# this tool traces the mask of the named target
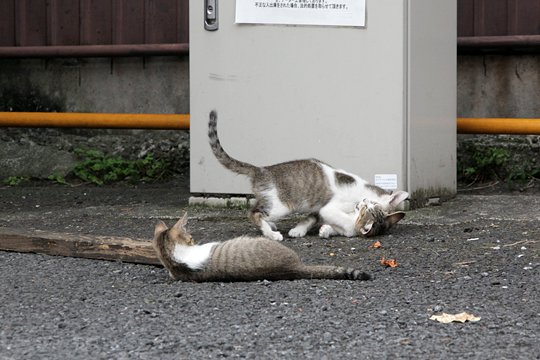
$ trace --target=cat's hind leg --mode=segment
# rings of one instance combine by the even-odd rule
[[[299,223],[293,228],[289,231],[288,235],[291,237],[296,238],[305,236],[308,231],[318,222],[318,216],[311,214],[313,215],[310,215],[304,220]]]
[[[250,218],[253,223],[259,227],[265,237],[273,240],[282,241],[283,237],[281,233],[272,229],[273,226],[275,230],[275,224],[266,220],[264,214],[256,208],[253,208],[250,213]]]
[[[264,236],[270,239],[280,241],[284,239],[280,232],[275,230],[275,226],[272,221],[276,220],[290,213],[290,209],[284,204],[281,201],[277,195],[276,189],[268,191],[258,198],[256,203],[251,210],[250,215],[251,220],[260,228]]]

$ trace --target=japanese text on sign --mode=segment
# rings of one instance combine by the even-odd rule
[[[398,188],[397,174],[375,174],[374,179],[374,184],[386,190],[394,190]]]
[[[365,0],[236,0],[236,23],[265,24],[315,25],[334,26],[346,26],[361,27],[365,26]]]

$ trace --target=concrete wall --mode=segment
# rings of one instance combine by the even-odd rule
[[[458,117],[540,117],[540,55],[485,55],[465,56],[458,56],[458,71],[457,86],[458,94],[457,111]]]
[[[5,98],[14,92],[21,96],[39,96],[43,102],[49,102],[62,111],[75,112],[150,113],[189,113],[189,70],[188,57],[178,57],[116,58],[52,59],[45,60],[35,59],[13,60],[0,59],[0,94]],[[26,109],[31,112],[37,109]]]

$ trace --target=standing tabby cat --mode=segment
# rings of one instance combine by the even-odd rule
[[[320,237],[327,237],[340,234],[349,237],[358,235],[373,236],[380,234],[403,218],[404,213],[388,214],[409,196],[404,190],[390,193],[376,186],[369,184],[360,177],[342,170],[337,170],[317,159],[296,160],[263,167],[258,167],[235,159],[229,156],[221,146],[217,132],[217,113],[211,110],[209,117],[209,128],[208,133],[210,146],[215,156],[224,167],[236,173],[248,176],[251,180],[252,188],[256,202],[250,213],[250,218],[261,230],[263,235],[273,240],[282,240],[283,236],[272,222],[292,212],[311,214],[287,233],[292,237],[302,237],[316,224],[320,222],[328,226],[321,228]]]
[[[153,245],[161,262],[169,272],[170,276],[175,280],[204,282],[202,281],[239,281],[270,280],[319,279],[370,280],[370,275],[355,269],[348,269],[336,266],[310,265],[305,265],[294,251],[279,243],[262,237],[251,238],[247,237],[239,237],[223,242],[214,242],[201,245],[195,245],[191,235],[185,228],[187,221],[187,214],[170,229],[161,220],[155,227]]]

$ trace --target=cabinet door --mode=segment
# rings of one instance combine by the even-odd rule
[[[205,0],[190,0],[191,193],[250,194],[249,180],[233,174],[218,163],[210,149],[207,136],[208,114],[214,108],[218,113],[218,131],[222,145],[230,155],[240,160],[261,166],[302,158],[317,158],[335,167],[347,170],[373,182],[375,174],[396,174],[398,188],[405,187],[406,135],[406,0],[380,0],[368,2],[366,27],[235,24],[235,0],[217,0],[217,30],[205,30]]]

